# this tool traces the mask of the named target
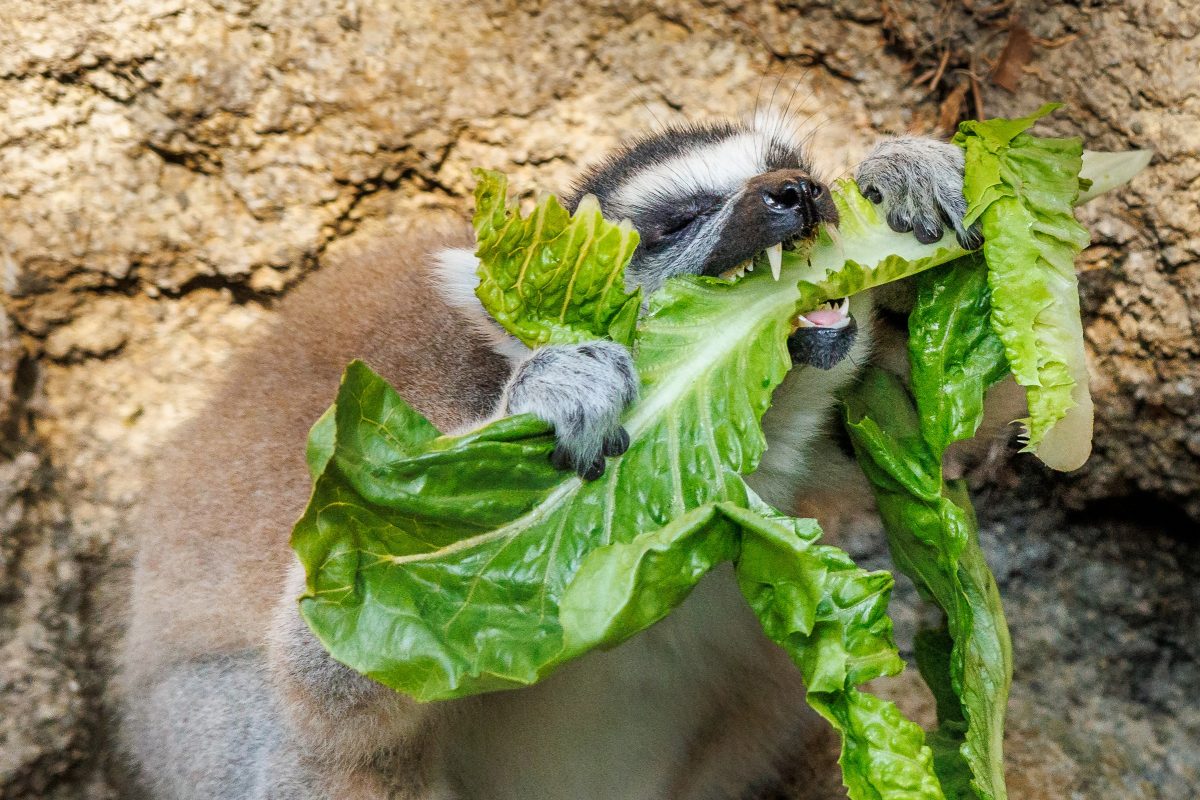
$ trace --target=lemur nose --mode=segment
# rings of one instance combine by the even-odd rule
[[[762,191],[762,197],[765,204],[774,211],[781,212],[794,211],[805,206],[809,206],[824,192],[824,187],[819,183],[805,177],[793,176],[784,179],[773,185],[764,187]]]

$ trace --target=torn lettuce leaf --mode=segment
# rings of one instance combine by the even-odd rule
[[[865,198],[851,178],[843,178],[835,182],[831,193],[840,216],[836,235],[824,228],[807,254],[798,255],[785,253],[785,258],[803,259],[806,265],[800,289],[799,308],[806,311],[831,298],[845,297],[914,275],[926,269],[964,256],[967,252],[958,243],[952,231],[944,230],[941,240],[923,245],[910,233],[898,233],[889,227],[880,207]]]
[[[626,455],[611,460],[605,477],[590,484],[548,466],[553,441],[545,425],[528,416],[504,419],[461,436],[445,437],[406,404],[392,388],[360,362],[348,367],[334,405],[313,427],[307,457],[315,481],[312,498],[292,537],[308,578],[300,612],[334,657],[380,682],[427,701],[531,684],[568,659],[631,636],[670,611],[713,564],[733,560],[741,587],[769,635],[789,651],[810,682],[810,702],[842,732],[844,775],[853,800],[943,797],[931,770],[957,752],[952,726],[945,719],[931,749],[893,706],[854,688],[869,676],[889,674],[899,665],[884,612],[890,577],[858,571],[840,552],[814,544],[815,522],[783,518],[752,495],[739,476],[754,470],[765,447],[759,421],[789,364],[784,342],[795,316],[831,299],[912,275],[964,255],[952,236],[930,246],[895,232],[849,180],[838,183],[833,194],[843,218],[837,240],[826,234],[806,253],[786,253],[780,282],[761,271],[735,283],[705,278],[674,279],[649,299],[647,314],[637,319],[638,294],[625,292],[623,269],[637,242],[629,230],[605,223],[585,204],[573,218],[548,197],[524,219],[507,207],[503,176],[482,173],[477,216],[482,303],[505,328],[531,346],[604,337],[634,345],[642,396],[623,421],[633,440]],[[971,563],[971,533],[960,528],[933,534],[944,570]],[[926,486],[939,469],[930,456],[912,485]],[[929,437],[956,437],[961,426],[936,425]],[[905,452],[892,464],[913,467]]]
[[[964,193],[968,201],[967,225],[978,219],[982,227],[992,295],[992,325],[1002,341],[1014,377],[1026,390],[1029,416],[1021,421],[1027,430],[1027,448],[1052,468],[1065,471],[1080,467],[1090,452],[1093,415],[1087,373],[1074,258],[1089,243],[1089,235],[1072,214],[1081,190],[1082,145],[1079,139],[1037,138],[1025,132],[1035,121],[1059,106],[1051,104],[1024,119],[964,122],[954,140],[966,153]]]
[[[476,185],[473,224],[476,232],[480,282],[475,293],[497,322],[529,347],[578,342],[607,337],[628,345],[632,338],[641,299],[640,291],[626,292],[624,270],[640,239],[628,220],[615,223],[603,219],[597,199],[586,195],[572,215],[551,195],[541,200],[529,216],[523,216],[507,200],[507,178],[501,173],[475,168]]]
[[[948,798],[1004,800],[1003,725],[1012,670],[1010,641],[996,585],[979,546],[977,527],[964,484],[944,481],[941,461],[949,444],[972,437],[981,421],[985,391],[1008,373],[1003,347],[991,329],[987,269],[977,255],[922,274],[917,280],[917,300],[908,324],[912,395],[899,378],[873,367],[847,398],[847,425],[858,459],[874,491],[895,565],[913,580],[922,595],[933,600],[945,614],[945,629],[922,632],[918,639],[918,665],[937,702],[939,729],[930,739],[939,776]]]
[[[639,399],[622,421],[632,440],[625,455],[610,460],[605,476],[591,483],[551,468],[546,457],[553,444],[543,425],[528,418],[505,419],[460,437],[443,437],[361,363],[347,368],[332,415],[314,428],[308,459],[317,475],[312,498],[292,537],[309,579],[300,612],[335,658],[387,685],[422,699],[440,699],[532,683],[587,645],[566,646],[559,611],[562,595],[586,554],[599,547],[660,529],[687,513],[714,502],[746,502],[741,476],[754,470],[766,445],[759,422],[791,362],[785,345],[794,316],[828,299],[819,285],[803,282],[821,270],[796,253],[786,255],[779,283],[763,272],[736,282],[694,277],[673,279],[652,296],[637,329],[635,363],[642,383]],[[526,301],[505,284],[519,280],[515,244],[481,249],[481,272],[494,276],[495,291],[480,291],[490,313],[557,341],[596,335],[596,316],[567,313],[546,324],[542,294],[528,301],[530,323],[524,327]],[[909,274],[963,253],[955,246],[909,249],[924,256],[910,263],[879,252],[889,277]],[[856,204],[864,235],[896,236],[849,183],[839,185],[838,202],[844,209]],[[482,240],[503,242],[521,228],[497,202],[483,195],[492,221],[480,223]],[[593,287],[613,263],[597,256],[574,268]],[[872,270],[853,264],[857,271],[836,288],[874,286]],[[550,197],[526,220],[567,219]],[[547,262],[537,261],[524,274],[543,277]],[[540,250],[543,236],[522,233],[531,249]],[[503,183],[483,175],[489,192]],[[624,262],[610,284],[622,285]],[[610,311],[630,301],[610,302]]]
[[[308,456],[316,477],[312,501],[293,532],[293,543],[309,579],[300,612],[334,657],[380,682],[427,701],[531,684],[568,659],[636,633],[680,602],[700,575],[697,566],[736,559],[743,591],[817,687],[811,698],[843,732],[848,785],[855,799],[885,796],[899,781],[916,787],[914,798],[938,799],[931,754],[917,729],[889,705],[855,690],[857,683],[899,668],[884,611],[890,577],[862,573],[834,550],[820,547],[792,564],[784,555],[803,552],[816,524],[782,520],[751,495],[740,476],[754,470],[765,446],[759,421],[790,364],[785,342],[795,315],[824,300],[819,287],[801,289],[802,279],[818,274],[805,258],[789,253],[778,284],[765,272],[734,283],[708,278],[674,279],[652,297],[637,330],[636,363],[642,384],[639,401],[622,421],[631,436],[631,447],[594,483],[550,468],[548,456],[553,443],[544,425],[530,417],[507,418],[460,437],[441,436],[364,364],[351,364],[332,410],[313,429]],[[672,537],[688,531],[674,551],[683,559],[654,570],[655,604],[632,606],[603,625],[564,599],[586,558],[609,545],[644,544],[640,536]],[[550,336],[595,334],[590,318],[564,315]],[[640,582],[610,585],[606,602],[621,609]],[[910,273],[961,253],[955,248],[930,248]],[[780,620],[803,621],[803,609],[835,616],[812,619],[812,629],[776,625]],[[847,595],[873,614],[837,613]],[[869,269],[849,281],[862,288],[873,284]],[[887,228],[869,205],[865,212],[878,230]],[[771,559],[747,556],[773,552],[780,561],[771,573]],[[662,575],[673,567],[682,571],[673,583]],[[592,605],[605,598],[598,592],[586,592]],[[888,275],[905,269],[893,258]]]
[[[677,281],[658,294],[642,324],[636,362],[643,381],[640,401],[623,420],[632,442],[626,454],[610,461],[604,478],[591,482],[552,468],[547,457],[553,444],[543,425],[529,417],[507,418],[460,437],[443,437],[399,410],[400,396],[360,363],[348,368],[335,404],[333,447],[318,478],[308,509],[294,530],[293,543],[308,571],[309,585],[300,610],[333,656],[377,680],[421,699],[439,699],[531,683],[569,657],[558,612],[562,594],[586,554],[597,547],[661,528],[690,510],[715,502],[745,500],[740,473],[754,469],[765,445],[758,421],[789,364],[784,342],[796,296],[784,297],[768,279],[734,286],[717,280]],[[727,336],[699,335],[719,325]]]

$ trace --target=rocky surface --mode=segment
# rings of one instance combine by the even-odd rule
[[[1072,785],[1078,796],[1193,798],[1198,731],[1184,711],[1197,690],[1197,653],[1164,625],[1196,619],[1194,525],[1160,510],[1173,507],[1200,518],[1200,413],[1196,331],[1200,289],[1200,111],[1197,107],[1200,13],[1188,2],[936,4],[919,2],[502,2],[337,0],[42,0],[0,4],[0,684],[0,797],[100,798],[129,796],[111,749],[105,685],[130,553],[121,521],[138,498],[145,455],[200,404],[235,346],[252,345],[276,298],[309,273],[427,205],[466,210],[472,165],[504,168],[517,186],[559,189],[583,165],[631,130],[717,113],[747,112],[758,99],[790,105],[812,136],[818,161],[831,176],[847,168],[879,131],[938,128],[979,103],[988,114],[1023,114],[1045,99],[1064,99],[1072,109],[1046,126],[1104,148],[1153,147],[1160,156],[1129,189],[1082,212],[1097,242],[1087,253],[1082,285],[1097,398],[1097,454],[1081,474],[1035,487],[1041,504],[1061,498],[1078,507],[1130,495],[1129,522],[1080,522],[996,502],[994,551],[1014,566],[1004,581],[1019,637],[1013,780],[1040,787]],[[1073,582],[1104,587],[1095,594],[1066,591]],[[1050,685],[1038,665],[1063,665]]]

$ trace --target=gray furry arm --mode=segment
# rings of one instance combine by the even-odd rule
[[[606,456],[621,455],[629,445],[628,435],[618,424],[622,412],[636,398],[638,381],[631,355],[625,347],[610,341],[595,341],[576,345],[555,345],[539,348],[518,364],[505,388],[501,409],[508,414],[530,413],[553,426],[558,444],[551,458],[558,468],[573,468],[588,480],[604,474]]]
[[[373,759],[383,750],[394,747],[396,741],[419,739],[437,705],[419,703],[370,679],[333,659],[300,616],[295,599],[304,592],[304,573],[298,563],[290,569],[275,615],[269,639],[269,667],[272,680],[293,734],[301,744],[301,749],[333,767],[350,770]]]
[[[888,225],[898,232],[914,232],[919,241],[928,244],[941,238],[944,224],[953,229],[959,242],[965,249],[977,249],[982,243],[982,236],[977,223],[968,228],[962,224],[967,208],[963,194],[964,156],[961,148],[953,144],[929,137],[902,136],[881,141],[856,169],[855,180],[866,198],[886,207]]]

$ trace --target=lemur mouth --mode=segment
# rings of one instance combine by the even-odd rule
[[[849,313],[849,297],[844,297],[824,302],[819,308],[796,317],[792,321],[792,334],[801,329],[819,329],[836,330],[848,327],[852,320]]]
[[[752,272],[758,266],[769,266],[773,279],[778,281],[781,275],[782,261],[782,254],[784,250],[795,251],[800,243],[806,236],[794,236],[770,246],[737,265],[720,273],[718,277],[727,280],[737,280],[743,277],[748,272]]]
[[[787,340],[787,347],[794,365],[806,365],[825,370],[831,369],[849,355],[857,336],[857,326],[849,311],[849,298],[839,298],[825,303],[816,309],[795,317],[792,321],[792,331]]]

